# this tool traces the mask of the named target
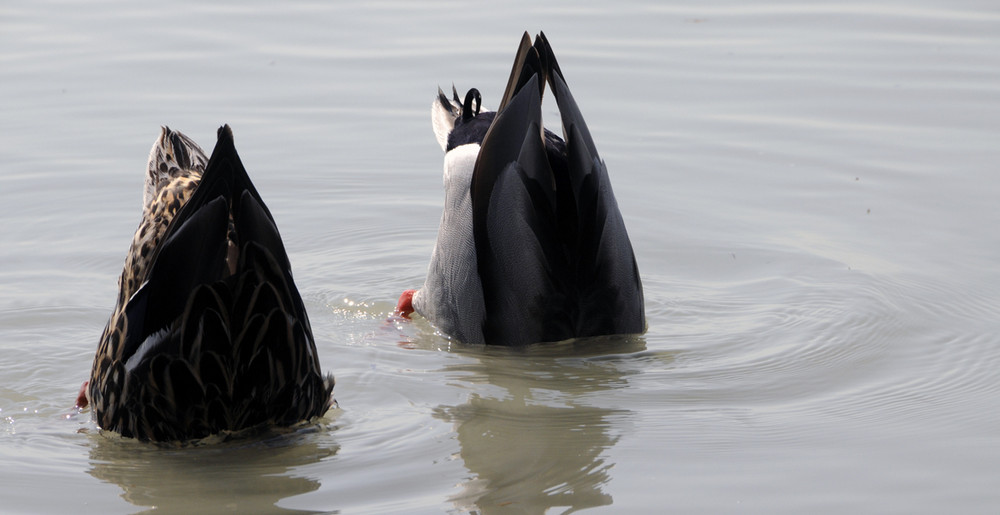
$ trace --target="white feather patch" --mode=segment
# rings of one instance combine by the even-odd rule
[[[443,176],[446,198],[458,199],[461,195],[468,195],[475,164],[481,147],[475,143],[458,146],[445,154]],[[446,209],[449,207],[446,199]],[[471,211],[469,221],[471,225]]]
[[[448,138],[454,127],[456,121],[461,112],[461,106],[455,106],[451,101],[445,106],[440,98],[436,97],[432,104],[431,115],[433,131],[437,140],[443,151],[447,149]]]

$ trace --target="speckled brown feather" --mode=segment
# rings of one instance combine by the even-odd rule
[[[208,159],[203,150],[192,140],[182,133],[174,131],[164,126],[150,153],[144,192],[144,203],[142,217],[126,257],[122,273],[118,280],[118,295],[115,308],[101,337],[91,374],[91,387],[95,380],[103,382],[114,379],[117,374],[109,373],[110,363],[121,359],[121,344],[127,330],[127,320],[124,316],[124,309],[128,300],[136,291],[144,280],[153,255],[169,225],[178,211],[188,200],[197,188]],[[112,386],[101,384],[101,390],[110,390]]]

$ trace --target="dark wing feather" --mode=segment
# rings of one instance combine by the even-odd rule
[[[512,70],[503,108],[499,110],[482,143],[472,180],[473,223],[479,272],[487,315],[482,328],[483,341],[491,344],[520,345],[557,339],[566,332],[565,322],[568,318],[562,309],[565,304],[566,263],[556,223],[556,189],[542,138],[541,97],[544,78],[536,50],[522,44],[517,61],[521,66]]]
[[[197,285],[220,278],[225,265],[227,243],[228,211],[224,198],[215,198],[193,211],[184,224],[172,223],[157,251],[148,270],[145,282],[127,303],[125,309],[128,330],[123,345],[121,359],[128,360],[150,335],[165,328],[180,315]]]
[[[533,48],[529,33],[525,32],[522,37],[502,99],[497,108],[498,113],[504,110],[507,105],[533,75],[542,71],[537,51]],[[540,97],[545,85],[545,79],[543,75],[537,86]]]
[[[518,51],[501,105],[483,141],[472,180],[473,229],[486,314],[482,329],[482,341],[493,344],[517,345],[585,336],[642,332],[645,328],[642,288],[631,245],[609,182],[606,169],[544,35],[540,35],[532,46],[526,34]],[[552,87],[562,118],[566,142],[542,129],[541,110],[542,91],[546,82]]]
[[[564,227],[574,226],[578,237],[575,252],[577,256],[577,282],[581,297],[578,336],[613,334],[642,333],[645,329],[644,303],[642,286],[632,247],[603,161],[600,157],[585,121],[569,89],[545,35],[541,33],[536,39],[535,47],[548,67],[548,82],[559,107],[566,144],[566,180],[571,185],[576,211],[575,221],[570,210],[561,210]]]

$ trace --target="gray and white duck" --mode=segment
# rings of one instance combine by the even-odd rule
[[[291,267],[273,217],[250,180],[237,153],[229,125],[218,129],[218,140],[210,160],[193,140],[164,126],[151,151],[143,197],[143,213],[120,278],[117,303],[100,340],[89,379],[82,387],[76,404],[82,408],[89,405],[100,428],[144,441],[186,441],[253,428],[292,426],[322,416],[332,405],[333,376],[322,374],[309,319],[291,273]]]
[[[445,204],[425,283],[421,289],[404,291],[397,304],[396,314],[406,317],[415,312],[429,320],[438,330],[464,343],[514,346],[592,336],[642,333],[646,329],[643,292],[635,256],[606,169],[544,33],[532,40],[524,33],[503,97],[496,112],[482,110],[480,91],[471,88],[462,100],[453,86],[452,99],[440,91],[432,106],[432,126],[444,153]],[[541,105],[546,83],[556,101],[562,121],[563,138],[543,128]]]

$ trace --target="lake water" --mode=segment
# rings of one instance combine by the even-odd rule
[[[257,512],[440,513],[678,512],[683,513],[995,513],[1000,497],[1000,7],[984,1],[674,2],[649,1],[600,3],[314,2],[25,2],[0,6],[0,499],[3,513]],[[146,157],[161,124],[183,131],[210,150],[220,124],[231,123],[242,158],[279,225],[313,325],[323,367],[336,375],[339,406],[316,427],[283,437],[185,449],[164,449],[108,437],[71,408],[115,299],[116,280],[138,219]],[[385,321],[401,290],[422,285],[443,203],[440,150],[430,129],[429,107],[438,87],[480,88],[487,106],[497,105],[522,31],[546,31],[608,167],[643,275],[649,331],[643,336],[509,350],[462,346],[441,337],[424,321],[400,324]]]

